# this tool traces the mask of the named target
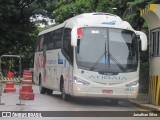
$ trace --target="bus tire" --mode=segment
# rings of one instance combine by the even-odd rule
[[[54,90],[48,89],[46,91],[48,95],[52,95],[53,91]]]
[[[39,83],[40,81],[39,89],[41,94],[45,94],[46,92],[46,88],[42,87],[41,77],[40,76],[40,80]]]
[[[65,93],[64,86],[64,82],[62,76],[61,78],[60,87],[61,93],[61,97],[64,101],[68,101],[69,99],[69,95]]]
[[[69,95],[65,93],[64,88],[62,90],[61,96],[64,101],[68,101],[69,99]]]

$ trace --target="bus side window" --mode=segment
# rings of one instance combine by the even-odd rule
[[[73,63],[73,47],[71,45],[71,29],[70,28],[66,28],[64,29],[63,38],[63,49],[65,53],[67,56],[68,59],[69,57],[69,61],[71,62],[72,65]]]

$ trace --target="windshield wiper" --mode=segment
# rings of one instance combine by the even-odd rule
[[[107,57],[108,55],[108,64],[110,67],[110,57],[112,59],[121,70],[125,72],[127,70],[116,60],[117,59],[113,57],[113,55],[109,52],[109,48],[108,46],[108,50],[107,52],[106,42],[105,40],[105,48],[104,46],[105,51],[104,52],[100,57],[93,65],[90,69],[92,71],[94,68],[95,70],[95,67],[103,57],[104,55],[105,57],[105,64],[106,66]],[[107,56],[106,57],[106,55],[107,55]]]
[[[105,51],[104,52],[100,57],[93,65],[90,69],[92,71],[99,62],[103,57],[104,55],[105,57],[105,65],[106,63],[106,58],[107,60],[106,55],[108,52],[107,50],[106,52],[106,40],[105,42]]]
[[[104,53],[106,57],[106,51],[107,52],[106,50],[100,57],[93,65],[90,69],[92,71],[102,58],[103,58],[104,55]],[[106,58],[105,56],[105,65],[106,63]]]
[[[109,53],[109,58],[111,58],[122,71],[126,72],[126,69],[115,59],[117,58],[114,58],[112,54]]]
[[[114,58],[112,54],[108,53],[109,58],[108,56],[109,60],[111,58],[122,71],[126,72],[126,69],[115,59],[117,58]],[[95,67],[102,58],[103,58],[103,57],[105,53],[105,58],[106,60],[107,51],[105,51],[100,57],[93,65],[90,69],[92,71],[94,68],[95,70]],[[105,63],[106,65],[106,61],[105,59]],[[110,64],[110,63],[109,62],[109,64]]]

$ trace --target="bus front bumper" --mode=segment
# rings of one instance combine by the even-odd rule
[[[88,97],[103,98],[113,98],[124,99],[133,98],[137,98],[138,92],[138,86],[136,87],[124,88],[126,87],[92,87],[87,89],[86,87],[82,86],[75,85],[77,86],[73,87],[73,95],[71,96],[80,97]]]

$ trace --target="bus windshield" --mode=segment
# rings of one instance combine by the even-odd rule
[[[121,29],[109,28],[105,28],[93,27],[91,28],[82,28],[82,38],[78,40],[78,45],[76,49],[76,54],[77,64],[80,69],[84,69],[93,71],[102,72],[120,73],[125,72],[132,72],[137,70],[138,64],[138,49],[137,38],[134,32],[133,32],[129,30]]]

